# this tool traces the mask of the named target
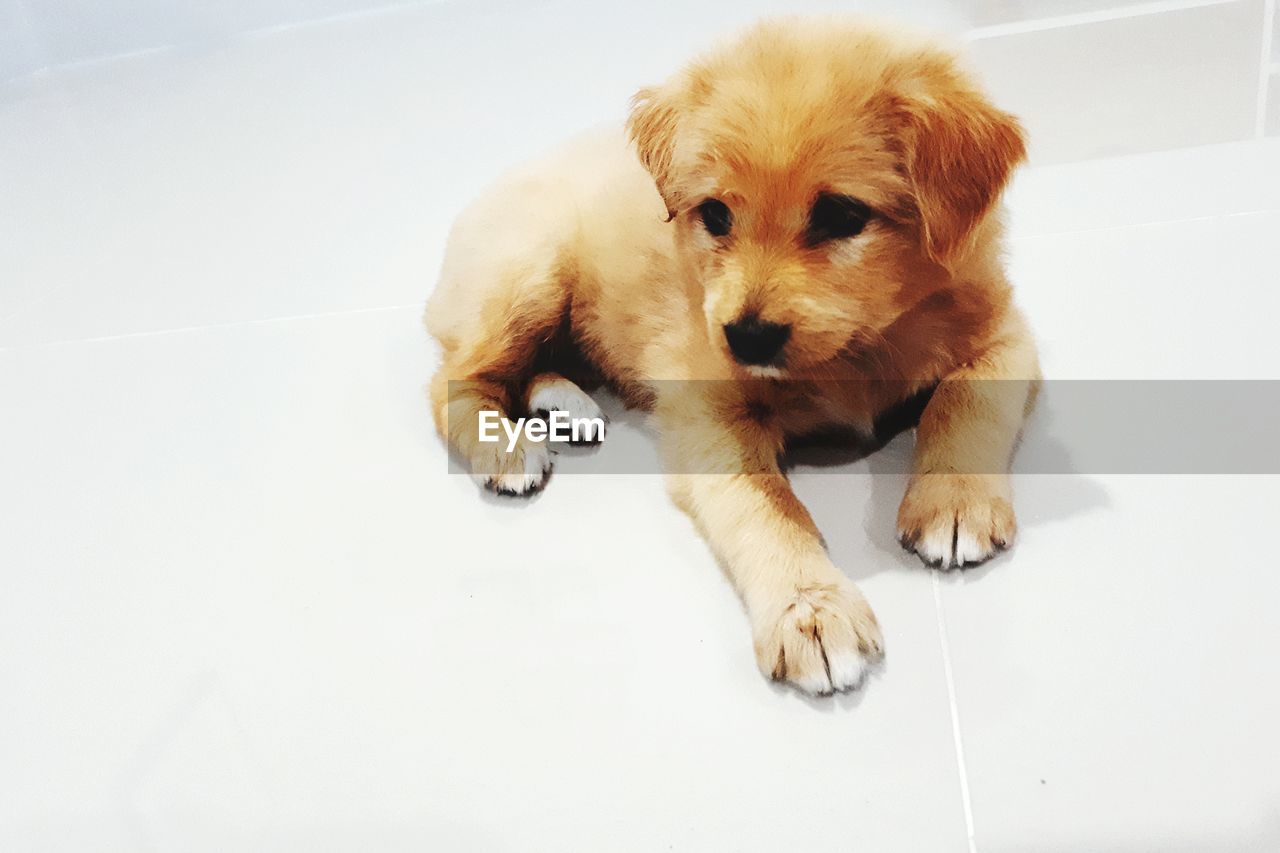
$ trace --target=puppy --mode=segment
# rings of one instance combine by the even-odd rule
[[[589,416],[599,409],[556,363],[571,352],[629,401],[652,409],[671,494],[705,536],[742,598],[749,620],[762,673],[814,695],[855,688],[883,652],[878,622],[859,589],[830,561],[819,533],[779,465],[788,440],[833,427],[871,434],[880,414],[932,392],[918,419],[913,471],[898,517],[898,539],[927,562],[944,568],[979,563],[1012,543],[1015,531],[1007,469],[1038,371],[1035,349],[1001,267],[999,198],[1025,147],[1017,119],[993,106],[949,51],[921,37],[849,19],[789,19],[761,23],[635,98],[626,131],[595,132],[509,174],[460,216],[450,236],[439,284],[428,305],[427,328],[443,347],[443,364],[430,387],[436,427],[487,488],[519,496],[541,488],[551,468],[547,446],[521,435],[513,447],[477,440],[481,411],[513,418],[545,408]]]

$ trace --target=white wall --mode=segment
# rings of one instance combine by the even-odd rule
[[[999,103],[1022,117],[1031,133],[1033,162],[1046,163],[1120,155],[1246,139],[1257,136],[1266,119],[1259,115],[1260,99],[1266,97],[1267,76],[1262,58],[1268,52],[1268,16],[1274,0],[1165,0],[1158,2],[1090,9],[1057,16],[984,26],[970,32],[970,52]],[[1078,2],[1054,4],[1068,8],[1087,5]]]
[[[960,0],[836,0],[798,3],[745,0],[738,6],[744,16],[795,9],[853,9],[892,14],[957,33],[968,33],[975,61],[1000,101],[1024,117],[1036,143],[1032,161],[1044,163],[1229,141],[1280,131],[1280,40],[1274,0]],[[447,4],[495,12],[527,13],[536,6],[547,21],[574,12],[558,0],[127,0],[0,0],[0,83],[44,70],[155,49],[214,50],[237,34],[390,8]],[[692,32],[711,22],[700,18],[697,3],[599,1],[600,37],[604,43],[627,30],[629,18],[652,17]],[[688,33],[670,32],[673,46]],[[725,19],[724,30],[737,25]]]

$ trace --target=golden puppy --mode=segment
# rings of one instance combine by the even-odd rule
[[[427,314],[427,326],[443,347],[443,365],[431,384],[432,409],[439,430],[487,487],[520,495],[540,488],[550,469],[548,447],[521,434],[510,445],[478,440],[482,411],[513,418],[543,409],[598,415],[594,403],[554,365],[571,351],[630,401],[651,406],[672,494],[706,537],[741,595],[752,626],[758,663],[765,674],[816,695],[856,687],[883,647],[876,619],[858,588],[831,562],[811,517],[793,493],[778,461],[788,439],[835,426],[871,434],[878,415],[935,387],[919,418],[913,474],[898,517],[899,539],[929,562],[946,566],[980,562],[1012,542],[1015,526],[1006,471],[1037,372],[1036,354],[1001,267],[998,198],[1025,150],[1018,122],[992,105],[949,52],[922,38],[852,19],[766,21],[637,97],[626,130],[588,134],[541,161],[509,174],[458,218]]]

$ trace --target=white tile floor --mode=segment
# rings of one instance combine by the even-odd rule
[[[589,6],[571,20],[496,4],[422,8],[42,76],[0,89],[0,850],[70,851],[605,850],[1280,850],[1279,576],[1266,557],[1279,503],[1276,477],[1022,476],[1016,486],[1023,536],[1015,552],[977,571],[939,578],[899,551],[891,536],[906,441],[839,475],[802,470],[794,478],[842,566],[863,585],[887,632],[888,667],[860,696],[813,702],[767,685],[756,673],[741,611],[707,551],[652,476],[568,476],[590,463],[571,459],[543,496],[526,505],[487,500],[447,469],[420,394],[435,357],[418,323],[450,216],[487,175],[577,126],[619,114],[629,88],[656,77],[729,16],[695,3],[680,39],[658,39],[644,17],[626,41],[575,42],[607,22]],[[1261,140],[1030,168],[1012,191],[1012,266],[1053,377],[1280,378],[1276,236],[1280,231],[1280,140]],[[599,458],[647,439],[634,423],[619,422]],[[509,74],[537,57],[537,74]]]

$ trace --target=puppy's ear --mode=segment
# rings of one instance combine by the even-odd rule
[[[641,162],[652,176],[670,215],[674,216],[676,206],[672,185],[672,160],[678,121],[678,111],[670,93],[661,88],[643,88],[632,99],[632,108],[627,123],[627,130]]]
[[[931,76],[916,94],[903,100],[906,128],[903,141],[905,166],[912,188],[925,251],[932,259],[946,266],[960,258],[969,247],[974,230],[995,204],[1013,171],[1025,157],[1025,137],[1017,118],[993,106],[986,97],[951,69]]]

